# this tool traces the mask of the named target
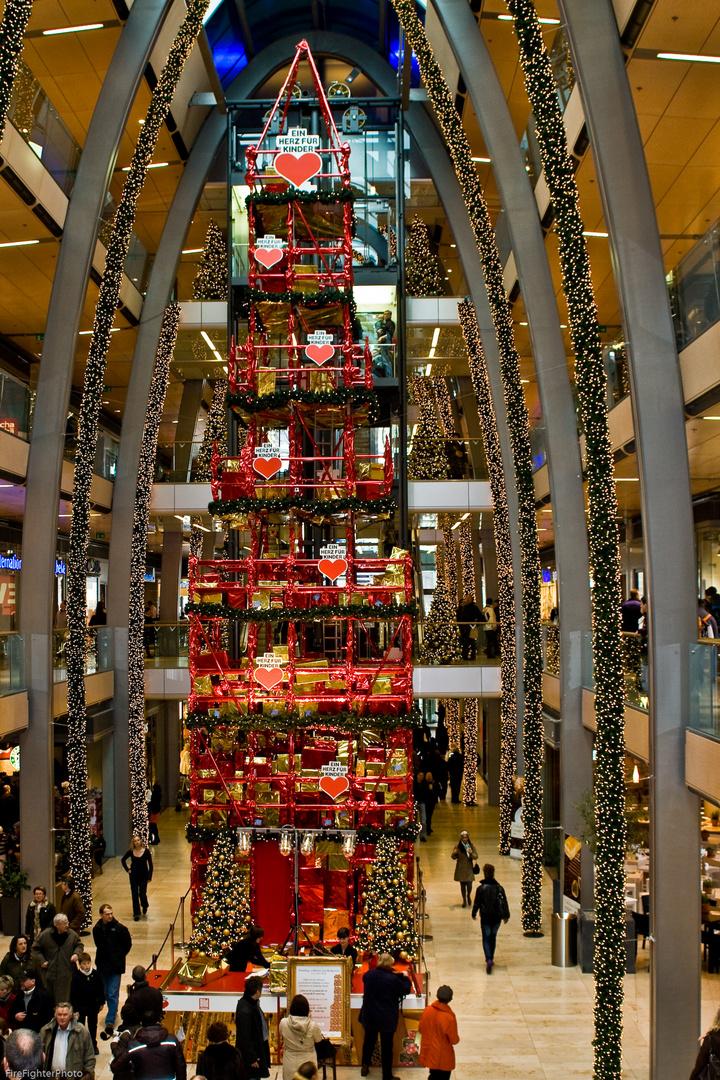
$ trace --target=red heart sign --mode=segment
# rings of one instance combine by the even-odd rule
[[[273,165],[276,173],[297,187],[318,173],[322,167],[322,158],[317,152],[305,152],[301,154],[297,154],[290,152],[283,152],[276,155]]]
[[[338,797],[349,789],[349,782],[346,776],[337,776],[323,775],[319,781],[319,789],[326,793],[331,799],[336,800]]]
[[[267,269],[269,269],[281,261],[283,257],[283,250],[280,248],[265,248],[261,247],[255,249],[255,257],[257,261]]]
[[[283,680],[283,672],[281,668],[257,668],[254,672],[254,679],[268,691],[273,689],[281,684]]]
[[[310,344],[305,347],[305,355],[319,366],[323,365],[334,356],[335,350],[335,346],[331,344],[322,345]]]
[[[341,559],[331,560],[329,559],[323,559],[318,562],[318,567],[321,573],[333,582],[346,572],[347,568],[347,559]]]
[[[280,457],[273,457],[269,458],[255,458],[253,462],[253,467],[258,474],[269,480],[277,474],[281,469],[282,463]]]

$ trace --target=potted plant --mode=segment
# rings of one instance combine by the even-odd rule
[[[8,859],[0,876],[0,916],[2,921],[3,935],[12,936],[21,932],[21,895],[23,890],[28,890],[28,875],[21,870],[19,864],[13,860]]]

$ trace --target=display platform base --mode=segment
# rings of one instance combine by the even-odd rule
[[[184,1053],[187,1062],[195,1062],[207,1043],[207,1030],[211,1023],[222,1020],[231,1030],[230,1042],[234,1043],[235,1032],[234,1019],[237,1002],[242,996],[246,978],[254,972],[241,973],[229,972],[204,987],[191,987],[178,982],[174,970],[147,972],[148,982],[162,991],[165,1004],[165,1027],[177,1034],[182,1028]],[[420,976],[399,961],[395,969],[407,973],[413,983],[414,993],[403,999],[401,1016],[394,1042],[394,1066],[417,1067],[417,1055],[414,1051],[414,1040],[419,1020],[426,1003]],[[369,968],[367,963],[355,967],[350,1001],[351,1011],[352,1041],[351,1046],[337,1047],[337,1065],[360,1065],[364,1031],[358,1019],[363,997],[362,976]],[[264,988],[261,1003],[268,1022],[272,1064],[280,1064],[282,1059],[278,1036],[278,1026],[288,1007],[286,992]],[[380,1042],[376,1049],[379,1064]]]

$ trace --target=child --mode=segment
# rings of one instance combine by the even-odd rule
[[[79,1021],[86,1025],[90,1034],[96,1055],[98,1053],[97,1040],[97,1030],[98,1014],[105,1002],[105,998],[101,976],[92,967],[92,957],[86,953],[81,953],[78,958],[78,967],[73,974],[71,985],[70,998],[73,1009],[78,1015]]]

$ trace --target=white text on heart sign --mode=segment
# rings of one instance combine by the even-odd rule
[[[302,151],[319,147],[320,143],[320,139],[318,135],[309,135],[306,128],[291,128],[287,135],[281,135],[276,137],[276,145],[278,149],[286,151]]]

